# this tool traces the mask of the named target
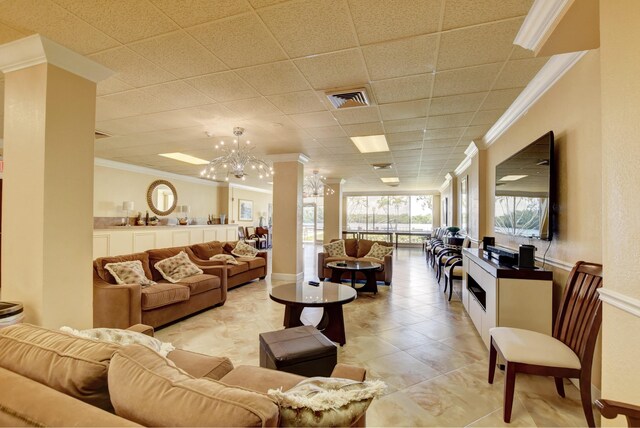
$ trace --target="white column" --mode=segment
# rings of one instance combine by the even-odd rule
[[[341,178],[327,178],[324,185],[333,190],[333,193],[329,192],[325,189],[324,196],[324,221],[323,230],[324,228],[323,243],[329,243],[333,239],[341,239],[342,235],[342,231],[343,197],[342,186],[346,181]]]
[[[109,76],[111,71],[39,35],[35,35],[0,46],[0,70],[5,74],[4,175],[3,185],[2,300],[23,302],[27,322],[55,328],[65,324],[79,328],[87,328],[93,325],[92,258],[93,212],[93,183],[96,82]]]
[[[274,161],[273,192],[273,238],[272,261],[272,279],[277,280],[296,281],[303,279],[302,219],[303,197],[302,193],[304,176],[304,164],[308,162],[308,158],[302,154],[286,154],[272,157]]]

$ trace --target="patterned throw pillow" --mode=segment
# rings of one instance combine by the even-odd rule
[[[242,241],[238,241],[236,245],[231,254],[240,257],[256,257],[259,251],[253,247],[247,244]]]
[[[280,424],[284,426],[350,426],[364,414],[373,398],[381,395],[386,387],[385,383],[380,380],[376,380],[360,382],[347,379],[318,377],[313,377],[302,381],[286,392],[282,392],[282,388],[268,390],[268,396],[278,403],[281,417]]]
[[[135,261],[130,261],[114,263],[107,263],[104,267],[115,279],[118,284],[139,284],[143,287],[155,284],[157,283],[146,277],[140,260],[133,260]]]
[[[227,264],[232,264],[237,265],[239,264],[235,257],[231,255],[225,254],[218,254],[209,258],[209,260],[226,262],[224,263]]]
[[[203,273],[203,271],[190,261],[187,255],[183,250],[180,253],[172,257],[157,262],[154,266],[161,274],[165,279],[172,283],[176,283],[184,278]]]
[[[346,257],[347,255],[345,249],[345,244],[344,240],[338,240],[327,244],[323,244],[324,252],[328,253],[329,257]]]
[[[374,258],[383,262],[384,257],[391,254],[393,250],[393,247],[383,246],[385,245],[379,245],[378,243],[374,243],[369,252],[364,256],[370,258]]]
[[[124,345],[139,344],[147,347],[157,352],[164,357],[170,352],[176,349],[171,343],[160,342],[162,341],[142,333],[128,330],[105,328],[98,328],[83,330],[77,330],[63,325],[59,330],[79,337]]]

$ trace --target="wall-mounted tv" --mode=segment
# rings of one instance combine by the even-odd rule
[[[555,201],[554,164],[554,133],[550,131],[523,149],[496,166],[494,226],[495,232],[510,235],[547,240],[551,240],[553,228],[553,205]]]

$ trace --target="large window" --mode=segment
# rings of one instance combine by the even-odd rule
[[[347,196],[347,209],[346,230],[351,231],[378,231],[387,232],[432,231],[432,195],[395,195],[393,196]],[[400,236],[399,242],[421,242],[413,237]]]

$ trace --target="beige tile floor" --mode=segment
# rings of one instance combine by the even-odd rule
[[[380,286],[378,295],[361,294],[355,301],[344,306],[347,344],[339,349],[338,361],[367,367],[369,378],[380,378],[386,381],[388,388],[384,396],[374,401],[368,411],[367,422],[369,426],[505,426],[502,419],[503,377],[499,370],[493,385],[486,383],[488,353],[456,295],[448,302],[435,280],[434,272],[426,265],[421,248],[401,248],[395,252],[393,283],[391,287]],[[255,282],[230,290],[226,304],[157,331],[156,337],[171,342],[177,347],[207,354],[229,356],[236,366],[243,364],[258,365],[258,333],[282,328],[284,307],[268,298],[268,289],[280,283],[272,283],[268,275],[267,280]],[[562,399],[556,394],[553,379],[522,375],[518,375],[511,426],[585,426],[577,388],[565,381],[566,398]],[[305,279],[316,279],[316,254],[319,248],[305,243]],[[314,309],[307,309],[302,315],[307,322],[319,321],[320,313]]]

